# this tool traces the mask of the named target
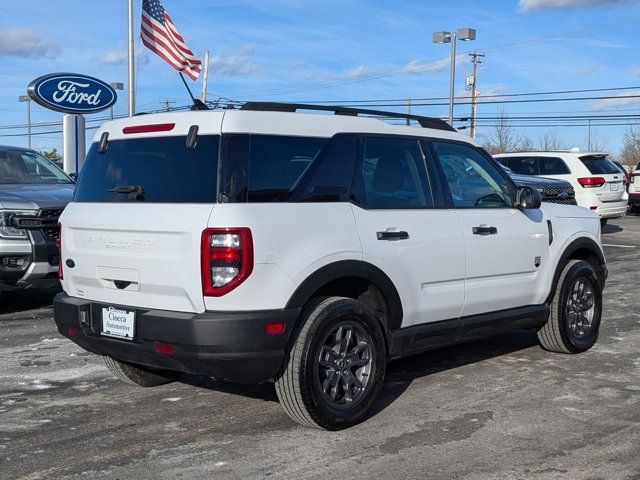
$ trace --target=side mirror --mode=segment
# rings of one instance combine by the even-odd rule
[[[518,187],[517,194],[517,207],[521,209],[536,209],[540,208],[542,202],[542,198],[541,193],[537,190],[528,186]]]

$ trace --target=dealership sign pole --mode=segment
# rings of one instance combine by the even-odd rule
[[[48,109],[63,113],[63,153],[64,168],[67,173],[78,173],[84,161],[85,155],[85,138],[86,134],[84,114],[96,113],[109,108],[117,102],[117,92],[106,82],[86,75],[70,73],[54,73],[39,77],[31,82],[28,87],[28,93],[30,98],[40,105]]]

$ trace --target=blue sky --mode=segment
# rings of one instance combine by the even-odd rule
[[[456,93],[464,95],[465,76],[470,70],[467,53],[472,50],[487,54],[478,76],[478,90],[484,95],[581,89],[639,86],[638,90],[610,92],[606,95],[640,94],[640,2],[629,0],[554,0],[440,1],[402,1],[326,0],[322,2],[301,0],[245,1],[162,0],[165,7],[192,50],[199,55],[210,49],[209,99],[223,97],[235,100],[322,101],[447,97],[449,73],[448,46],[432,44],[431,32],[468,27],[477,28],[477,41],[458,44]],[[0,0],[0,127],[26,123],[25,107],[16,100],[33,78],[55,71],[71,71],[93,75],[109,82],[126,81],[126,0],[78,1]],[[158,109],[165,98],[186,105],[187,96],[174,70],[136,41],[138,54],[137,103],[138,111]],[[478,106],[478,116],[495,116],[501,107],[509,115],[640,114],[640,98]],[[601,126],[593,129],[594,137],[607,141],[610,152],[618,152],[625,126]],[[587,126],[557,128],[557,136],[569,145],[586,148]],[[61,134],[33,136],[34,149],[61,148]],[[61,121],[61,115],[32,104],[32,122]],[[413,108],[414,113],[446,117],[447,106]],[[520,129],[536,143],[547,128]],[[26,145],[26,137],[0,137],[1,144]],[[122,91],[115,112],[126,113],[127,96]],[[0,135],[23,134],[27,129],[0,129]],[[469,107],[461,104],[455,114],[468,115]],[[138,32],[141,2],[136,2],[136,28]],[[97,125],[95,119],[106,113],[87,117],[88,125]],[[481,127],[478,140],[490,132],[490,127]],[[57,126],[47,126],[33,132],[59,130]],[[202,84],[196,81],[192,86],[199,93]]]

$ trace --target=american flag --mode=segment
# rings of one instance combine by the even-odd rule
[[[159,56],[175,69],[186,74],[195,82],[201,71],[201,62],[186,45],[183,38],[178,32],[175,26],[159,0],[143,0],[142,9],[141,38],[144,45]]]

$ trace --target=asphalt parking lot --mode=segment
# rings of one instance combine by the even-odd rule
[[[516,332],[491,339],[430,352],[390,364],[382,396],[371,419],[347,431],[330,433],[298,427],[280,408],[272,385],[238,386],[194,376],[184,376],[181,382],[152,389],[135,388],[113,380],[99,359],[57,335],[52,317],[51,292],[33,292],[4,296],[0,305],[0,478],[217,478],[317,478],[558,479],[640,479],[640,275],[640,216],[611,221],[603,233],[610,274],[604,296],[605,302],[600,339],[595,348],[583,355],[569,356],[545,352],[538,346],[535,332]]]

